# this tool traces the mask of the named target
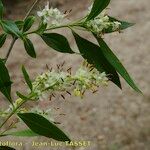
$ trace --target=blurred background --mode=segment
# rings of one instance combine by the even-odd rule
[[[150,150],[150,70],[150,44],[149,40],[150,30],[150,9],[149,0],[113,0],[109,6],[108,13],[117,18],[131,22],[136,22],[135,26],[126,30],[121,34],[115,33],[105,36],[105,39],[123,63],[143,92],[144,96],[135,93],[122,79],[123,90],[118,89],[114,84],[110,83],[108,87],[102,88],[95,94],[87,93],[83,100],[76,98],[67,96],[65,101],[61,98],[55,99],[50,102],[49,106],[53,111],[55,120],[61,123],[59,126],[74,140],[86,140],[91,141],[91,146],[87,147],[77,147],[76,150]],[[75,70],[83,60],[79,56],[73,55],[67,55],[61,54],[47,47],[37,35],[32,35],[31,38],[35,46],[38,58],[34,60],[26,54],[21,41],[17,41],[9,58],[7,64],[8,67],[11,72],[11,79],[14,81],[12,93],[13,93],[17,90],[21,91],[25,91],[26,88],[22,82],[23,78],[21,72],[21,64],[24,64],[28,70],[33,79],[36,75],[46,71],[46,64],[51,67],[55,67],[56,65],[65,61],[66,68],[72,66]],[[50,0],[50,4],[54,7],[58,7],[63,11],[73,9],[69,17],[72,19],[79,18],[85,14],[90,4],[90,0]],[[5,18],[18,20],[23,18],[25,14],[33,2],[33,0],[4,0],[5,6],[6,4]],[[9,138],[9,140],[16,141],[24,141],[24,146],[18,149],[28,150],[37,149],[31,146],[31,140],[50,141],[45,138],[34,138],[30,139],[20,138]],[[60,32],[68,37],[72,47],[76,48],[75,43],[72,36],[68,30],[58,30]],[[8,39],[4,46],[0,51],[0,56],[4,57],[9,44],[12,38]],[[54,149],[63,150],[72,150],[71,148],[61,147],[42,147],[38,149],[52,150]],[[33,12],[34,13],[44,6],[47,0],[42,0]],[[3,108],[7,106],[2,95],[0,95],[1,100],[0,104]],[[84,34],[87,39],[92,39],[88,34]],[[58,115],[63,113],[67,115]],[[4,142],[7,138],[3,138]],[[14,95],[14,99],[16,97],[15,93]]]

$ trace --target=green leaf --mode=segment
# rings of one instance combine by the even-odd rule
[[[42,22],[41,22],[36,32],[36,33],[40,35],[44,33],[47,27],[47,24]]]
[[[42,136],[49,137],[47,138],[52,138],[59,141],[70,141],[70,140],[67,135],[63,132],[56,126],[52,123],[50,122],[42,116],[37,114],[31,113],[19,113],[18,115],[25,123],[32,131]]]
[[[0,146],[0,150],[14,150],[16,149],[6,146]]]
[[[25,22],[21,20],[17,20],[16,22],[15,20],[15,23],[17,26],[20,31],[23,27],[24,23]]]
[[[121,21],[109,16],[109,20],[112,22],[117,21],[121,23],[119,30],[124,30],[136,24],[134,23],[130,23],[125,21]],[[110,33],[114,32],[112,28],[112,27],[109,28],[104,31],[106,33]]]
[[[22,66],[22,72],[24,76],[24,78],[31,91],[32,91],[32,83],[30,78],[24,66]]]
[[[120,89],[121,87],[121,85],[119,77],[115,69],[107,60],[102,52],[101,48],[97,45],[81,37],[76,33],[73,30],[73,34],[75,38],[77,45],[82,56],[82,57],[88,61],[88,63],[92,64],[97,70],[101,72],[105,72],[109,77],[112,82],[116,84]]]
[[[21,98],[23,100],[29,100],[29,98],[23,95],[17,91],[16,93],[20,99]]]
[[[7,34],[3,33],[5,34],[1,34],[0,37],[0,48],[3,46],[6,40]]]
[[[97,16],[109,5],[110,1],[111,0],[95,0],[93,4],[92,10],[91,11],[86,20],[87,21],[91,20],[95,18]]]
[[[66,53],[72,53],[70,54],[74,53],[70,47],[68,40],[62,35],[55,33],[45,33],[41,35],[42,38],[48,46],[59,52]]]
[[[121,63],[120,61],[115,55],[104,41],[102,38],[97,38],[97,42],[98,41],[101,48],[102,52],[107,60],[117,71],[126,81],[134,90],[141,93],[141,92],[132,79],[129,74]]]
[[[18,37],[22,38],[22,33],[21,32],[15,23],[16,22],[10,21],[0,21],[0,24],[4,31],[9,34],[14,35]]]
[[[4,7],[2,1],[3,0],[0,0],[0,19],[4,18],[3,17]]]
[[[31,39],[25,38],[23,40],[25,49],[26,51],[29,55],[30,56],[33,58],[36,58],[36,54],[33,44],[30,40]]]
[[[8,133],[5,135],[19,136],[26,137],[30,137],[39,136],[39,135],[35,133],[31,130],[30,129],[26,129],[26,130],[19,131]]]
[[[10,80],[9,72],[8,71],[4,64],[4,63],[0,58],[0,90],[7,99],[12,103],[11,94],[11,86],[12,82]]]
[[[29,30],[32,26],[35,21],[35,17],[33,16],[29,16],[29,17],[25,19],[23,27],[23,32],[25,32]]]

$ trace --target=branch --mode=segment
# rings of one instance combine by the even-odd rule
[[[9,57],[15,43],[17,39],[15,38],[14,37],[11,43],[5,58],[5,63],[6,63]],[[35,1],[27,13],[24,18],[24,20],[29,16],[31,12],[38,3],[40,0],[35,0]]]
[[[7,53],[5,59],[5,64],[7,61],[9,56],[14,45],[16,41],[16,37],[15,39],[14,37],[11,43]]]

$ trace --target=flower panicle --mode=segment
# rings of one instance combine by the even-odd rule
[[[66,14],[62,13],[59,9],[51,7],[50,9],[49,4],[49,2],[47,2],[47,4],[43,10],[37,12],[37,15],[42,19],[43,23],[47,24],[51,26],[57,26],[61,24],[63,19],[65,18]]]
[[[73,95],[83,97],[84,94],[86,90],[92,90],[92,92],[96,91],[100,85],[107,85],[108,83],[108,79],[105,73],[101,73],[91,65],[85,62],[84,62],[80,68],[73,74],[72,75],[70,71],[67,71],[65,72],[60,69],[61,70],[57,72],[53,70],[49,71],[38,76],[36,78],[32,84],[33,84],[33,92],[35,96],[34,98],[37,99],[41,99],[39,100],[55,97],[55,95],[59,94],[64,98],[63,94],[65,93],[69,93],[69,95]]]

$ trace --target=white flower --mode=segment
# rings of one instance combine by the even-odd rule
[[[109,20],[109,18],[106,14],[106,10],[105,10],[101,12],[98,16],[91,20],[87,21],[85,25],[87,29],[91,31],[97,35],[98,36],[100,36],[103,32],[104,31],[109,28],[110,28],[114,31],[117,31],[119,28],[121,24],[120,22],[114,21],[114,22]],[[88,11],[88,15],[90,12],[92,7],[93,6],[89,7]]]
[[[116,21],[114,23],[113,21],[113,26],[112,30],[114,31],[118,30],[121,24],[120,22]]]
[[[58,93],[62,94],[64,92],[70,92],[70,94],[72,90],[75,96],[79,96],[79,94],[82,98],[83,93],[87,90],[95,90],[98,86],[103,85],[107,85],[108,79],[105,73],[99,73],[96,69],[88,67],[85,67],[88,65],[84,65],[80,67],[75,74],[76,75],[70,75],[69,73],[61,71],[57,72],[53,71],[49,71],[38,76],[33,83],[33,91],[34,99],[41,99],[39,100],[47,99],[53,94]]]
[[[51,26],[57,26],[61,24],[63,19],[64,19],[65,15],[56,8],[51,8],[53,7],[49,8],[49,2],[48,2],[44,9],[42,11],[38,11],[37,14],[43,21],[45,23],[49,24]]]

